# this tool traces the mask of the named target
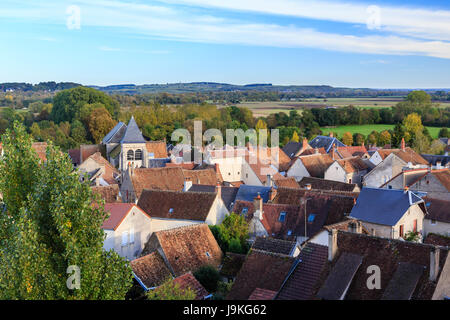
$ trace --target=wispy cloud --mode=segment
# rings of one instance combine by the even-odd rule
[[[247,15],[230,19],[221,14],[221,10],[229,10],[258,12],[271,15],[291,16],[364,25],[369,17],[368,5],[328,1],[258,0],[167,0],[153,4],[146,4],[121,0],[110,1],[98,0],[79,0],[73,2],[82,8],[82,27],[99,27],[123,30],[131,34],[145,35],[180,41],[297,48],[306,47],[335,51],[387,55],[418,55],[450,59],[450,11],[433,11],[415,8],[380,7],[380,30],[372,34],[370,32],[363,35],[334,33],[287,24],[264,23],[249,21]],[[57,23],[63,23],[60,12],[64,12],[64,0],[53,11],[48,5],[48,0],[42,0],[23,15],[20,10],[0,10],[0,17],[32,17]],[[186,8],[185,6],[208,8],[215,8],[212,14],[203,14],[198,10]],[[104,51],[119,51],[114,48],[100,47]],[[183,4],[183,8],[178,8],[172,4]]]
[[[122,50],[119,48],[114,48],[106,46],[101,46],[97,48],[102,51],[113,52],[117,52]]]

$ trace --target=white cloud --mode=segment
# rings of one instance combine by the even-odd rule
[[[421,9],[381,8],[381,29],[389,32],[384,34],[357,36],[350,34],[342,34],[327,32],[290,25],[250,22],[247,17],[230,19],[224,18],[215,9],[215,15],[199,14],[197,10],[191,10],[174,6],[150,5],[122,0],[109,1],[99,0],[79,0],[73,2],[81,7],[82,17],[82,26],[110,28],[134,34],[181,41],[297,48],[303,47],[316,48],[333,51],[389,55],[418,55],[450,59],[450,43],[446,41],[450,36],[450,11],[435,12]],[[278,14],[352,23],[365,23],[367,18],[366,5],[320,1],[266,0],[167,0],[166,2],[182,3],[198,6],[207,6],[244,11],[256,11],[271,14]],[[0,16],[42,19],[42,22],[64,23],[65,4],[62,0],[57,7],[51,7],[43,0],[22,14],[20,10],[0,10]],[[104,51],[117,51],[121,49],[100,47]],[[39,16],[32,16],[38,12]]]
[[[98,49],[102,51],[115,52],[121,51],[121,49],[119,48],[114,48],[106,46],[100,46]]]

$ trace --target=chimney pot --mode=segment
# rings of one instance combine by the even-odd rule
[[[337,230],[333,229],[329,231],[328,248],[328,260],[331,261],[335,258],[337,251]]]
[[[437,280],[437,276],[439,272],[439,271],[440,249],[437,247],[435,247],[431,249],[430,254],[430,271],[429,278],[431,281],[435,281]]]
[[[333,132],[330,131],[329,133],[329,137],[333,137]]]
[[[259,193],[258,193],[257,197],[254,200],[254,209],[255,211],[254,216],[261,220],[263,219],[263,201]]]

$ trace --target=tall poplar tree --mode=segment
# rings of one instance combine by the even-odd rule
[[[23,125],[15,122],[12,130],[8,130],[2,138],[4,154],[0,161],[0,190],[3,200],[3,208],[0,214],[0,299],[124,299],[126,294],[132,283],[132,272],[126,261],[113,251],[103,250],[104,231],[100,228],[107,215],[101,202],[92,195],[89,185],[81,182],[68,157],[50,144],[46,153],[46,162],[42,164],[32,147],[32,138],[27,134]],[[76,282],[71,282],[70,277],[75,275],[69,266],[75,266],[80,272],[79,289]]]

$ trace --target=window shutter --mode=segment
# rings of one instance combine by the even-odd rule
[[[126,246],[128,241],[128,232],[126,231],[122,233],[122,246]]]
[[[134,228],[131,228],[130,231],[130,243],[134,243]]]

